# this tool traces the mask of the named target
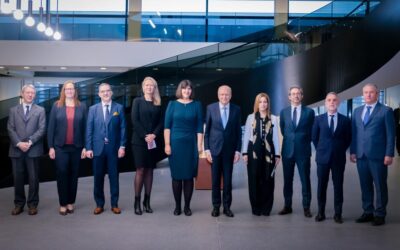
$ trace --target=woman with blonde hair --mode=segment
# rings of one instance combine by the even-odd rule
[[[61,89],[59,100],[54,103],[50,113],[47,135],[49,150],[49,157],[55,161],[57,185],[58,190],[60,207],[59,211],[60,215],[64,215],[74,212],[74,205],[76,198],[79,173],[80,164],[80,160],[85,158],[85,150],[84,146],[85,140],[85,130],[87,115],[86,105],[82,103],[78,100],[78,92],[73,81],[69,80],[64,83]]]
[[[274,178],[275,168],[280,159],[279,147],[278,122],[276,117],[270,114],[270,97],[265,93],[259,93],[255,99],[253,113],[248,116],[246,121],[242,153],[245,163],[247,163],[248,174],[249,196],[253,214],[257,216],[264,215],[269,216],[273,205],[274,187]]]
[[[136,172],[134,181],[135,193],[135,200],[134,204],[135,214],[141,215],[142,211],[140,203],[141,197],[141,192],[144,185],[145,193],[143,203],[144,212],[150,213],[154,212],[150,206],[150,198],[153,180],[153,170],[156,166],[157,151],[156,150],[158,146],[155,139],[161,135],[163,122],[161,108],[161,100],[156,80],[151,77],[146,77],[142,83],[143,96],[135,98],[132,103],[131,118],[133,127],[132,142],[131,140]]]

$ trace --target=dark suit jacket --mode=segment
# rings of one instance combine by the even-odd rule
[[[123,106],[113,101],[111,105],[110,114],[110,118],[106,121],[104,121],[104,117],[103,110],[101,102],[90,107],[87,120],[86,133],[86,150],[93,150],[94,156],[98,156],[102,153],[104,146],[104,140],[106,137],[106,125],[108,128],[108,135],[109,145],[117,152],[120,146],[125,147],[126,143],[126,123],[124,113]]]
[[[48,144],[49,148],[53,148],[56,146],[60,147],[64,146],[66,137],[67,130],[67,126],[66,107],[57,107],[57,101],[53,106],[50,113],[49,120],[47,136]],[[73,125],[73,142],[76,147],[80,148],[84,147],[85,143],[85,131],[86,127],[87,111],[85,103],[81,103],[80,106],[76,106],[75,109]]]
[[[148,146],[144,139],[146,135],[152,133],[156,135],[156,137],[161,137],[162,132],[163,128],[163,121],[161,109],[161,106],[149,106],[144,97],[138,97],[133,100],[131,113],[132,129],[133,130],[131,143],[135,145]]]
[[[352,141],[350,149],[350,154],[356,154],[357,158],[362,158],[364,154],[367,158],[377,160],[383,160],[385,156],[394,157],[395,126],[393,110],[389,107],[384,106],[378,102],[375,107],[366,125],[363,124],[362,115],[363,109],[365,105],[357,108],[353,111],[352,126]]]
[[[313,110],[303,105],[302,105],[300,118],[297,127],[295,128],[292,122],[291,113],[291,106],[284,109],[280,112],[280,126],[281,132],[283,136],[282,151],[281,155],[285,158],[290,158],[294,157],[298,158],[309,157],[311,156],[311,138],[312,128],[314,120],[315,114]]]
[[[221,116],[218,102],[216,102],[207,106],[206,121],[206,126],[204,136],[204,140],[205,150],[210,150],[212,155],[219,155],[224,145],[227,151],[233,153],[236,151],[241,152],[241,138],[242,134],[241,125],[241,112],[239,107],[231,103],[230,104],[228,121],[225,129],[223,128]]]
[[[33,104],[26,120],[24,116],[24,109],[21,104],[16,106],[15,106],[10,109],[9,117],[7,127],[10,140],[9,157],[21,157],[23,153],[16,145],[20,142],[26,142],[30,140],[32,141],[31,147],[28,152],[28,157],[40,157],[43,153],[43,137],[45,133],[46,125],[46,121],[45,112],[44,108],[37,105]]]
[[[329,125],[327,113],[325,113],[316,117],[313,125],[312,134],[312,140],[314,145],[316,149],[316,160],[317,164],[328,164],[332,160],[336,163],[341,164],[345,164],[346,160],[346,151],[349,146],[351,142],[351,123],[350,119],[343,115],[338,113],[337,127],[333,135],[332,134]]]

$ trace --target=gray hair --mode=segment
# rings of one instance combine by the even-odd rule
[[[27,88],[29,88],[33,89],[36,94],[36,89],[34,85],[32,84],[26,84],[25,86],[24,84],[21,90],[21,93],[24,93]]]
[[[289,89],[289,96],[292,89],[298,89],[300,92],[302,96],[303,94],[303,89],[299,86],[293,85],[295,86],[291,86]]]

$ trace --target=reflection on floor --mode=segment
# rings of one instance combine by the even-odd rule
[[[79,182],[78,195],[75,214],[64,216],[58,215],[58,198],[55,182],[41,183],[39,211],[38,216],[30,216],[25,212],[18,216],[10,216],[13,205],[13,188],[0,189],[0,249],[8,249],[147,249],[205,249],[209,250],[226,249],[340,249],[398,249],[400,245],[400,199],[398,194],[400,189],[400,160],[398,156],[389,171],[389,201],[387,223],[384,227],[374,227],[368,224],[356,224],[353,220],[362,214],[359,183],[355,165],[348,162],[345,177],[345,192],[343,213],[344,223],[340,225],[333,222],[333,207],[332,182],[329,186],[327,210],[327,221],[316,223],[313,218],[304,218],[301,206],[301,188],[297,172],[295,176],[293,214],[284,216],[276,215],[283,206],[283,197],[282,193],[283,179],[281,165],[277,171],[276,178],[275,203],[271,216],[256,217],[251,214],[248,198],[247,173],[242,163],[237,164],[234,169],[233,198],[232,210],[235,214],[234,219],[223,216],[216,218],[211,217],[211,191],[195,190],[191,207],[194,214],[190,217],[173,215],[174,204],[171,186],[171,180],[167,162],[161,162],[159,168],[155,171],[153,192],[151,202],[154,213],[138,216],[133,213],[133,173],[120,174],[120,200],[119,204],[122,209],[122,215],[111,214],[108,197],[105,213],[97,216],[93,215],[94,203],[92,194],[93,182],[92,178],[81,178]],[[313,198],[311,210],[315,216],[317,207],[316,202],[316,169],[313,163],[312,172]]]

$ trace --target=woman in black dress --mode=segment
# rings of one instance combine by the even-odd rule
[[[140,203],[142,187],[144,186],[145,192],[143,203],[143,208],[145,212],[152,213],[153,211],[150,206],[150,197],[153,179],[153,170],[156,166],[156,149],[157,147],[155,139],[156,137],[161,135],[162,128],[161,99],[159,93],[157,82],[151,77],[146,77],[142,83],[143,96],[135,98],[132,105],[131,118],[133,126],[132,145],[133,155],[136,168],[136,173],[134,181],[135,193],[135,200],[134,204],[135,214],[140,215],[142,214]]]

